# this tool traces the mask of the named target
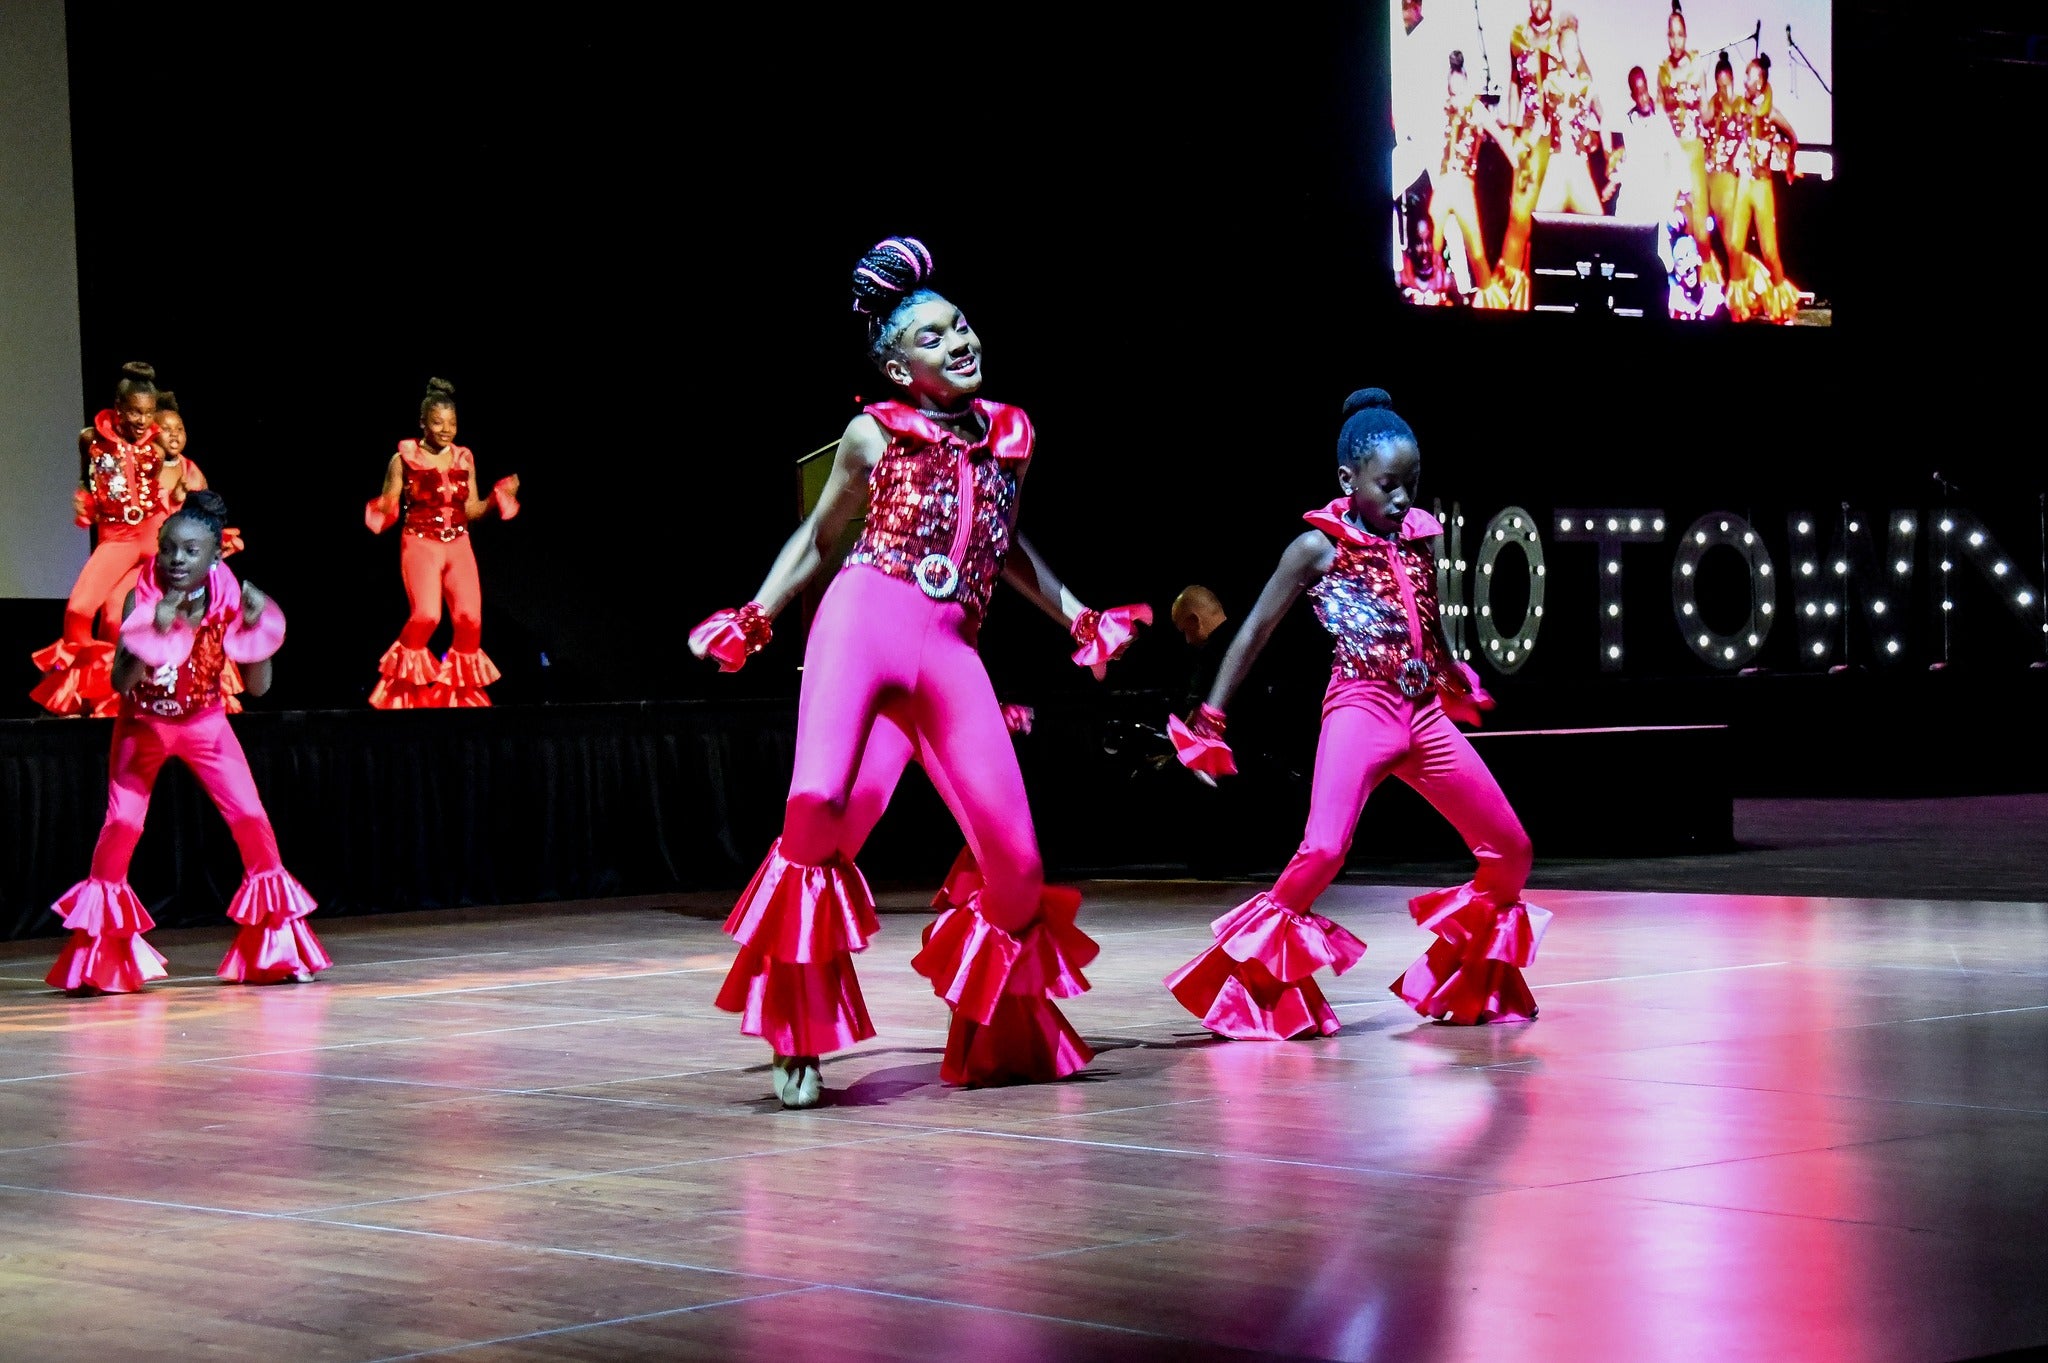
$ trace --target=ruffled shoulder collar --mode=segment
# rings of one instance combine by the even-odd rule
[[[140,440],[131,441],[121,432],[118,413],[112,408],[100,410],[93,419],[93,427],[99,437],[111,444],[139,447],[150,443],[157,434],[157,427],[153,425],[146,429]]]
[[[1034,442],[1033,428],[1023,408],[974,398],[972,405],[984,422],[985,435],[969,447],[970,451],[987,447],[997,460],[1018,461],[1030,458]],[[906,403],[892,400],[867,405],[863,410],[891,434],[916,440],[926,444],[958,443],[960,436]]]
[[[209,623],[240,612],[240,590],[239,583],[232,570],[222,562],[216,561],[209,572],[206,584],[207,608],[203,621]],[[153,554],[142,563],[134,590],[137,608],[152,606],[163,598],[164,592],[156,576],[157,557]]]
[[[1303,519],[1341,544],[1364,547],[1384,540],[1345,518],[1345,512],[1349,505],[1348,497],[1339,497],[1325,506],[1305,513]],[[1427,539],[1443,533],[1443,526],[1432,514],[1417,507],[1410,507],[1400,527],[1400,537],[1405,540]]]

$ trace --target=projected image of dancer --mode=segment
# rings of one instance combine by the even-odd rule
[[[1429,209],[1434,248],[1441,259],[1448,225],[1455,221],[1472,291],[1484,290],[1491,284],[1492,274],[1487,262],[1477,198],[1476,175],[1482,144],[1491,135],[1511,158],[1515,153],[1515,141],[1480,97],[1470,90],[1463,51],[1453,51],[1449,56],[1445,109],[1445,140],[1437,178],[1433,182]]]
[[[875,734],[927,752],[935,786],[964,831],[982,880],[929,928],[913,964],[954,1011],[940,1076],[957,1085],[1057,1078],[1082,1068],[1092,1055],[1052,1001],[1087,989],[1080,972],[1097,948],[1074,924],[1078,894],[1047,885],[1011,739],[975,642],[998,576],[1071,629],[1078,662],[1101,670],[1151,615],[1145,607],[1086,610],[1014,529],[1019,492],[1033,455],[1033,428],[1021,409],[982,399],[982,342],[955,304],[925,286],[932,256],[915,238],[889,238],[865,254],[854,272],[854,307],[866,320],[868,354],[898,394],[856,415],[841,439],[833,470],[816,508],[786,544],[751,602],[708,618],[689,637],[692,650],[732,671],[770,640],[772,619],[804,589],[865,499],[864,530],[822,599],[806,645],[793,777],[782,832],[725,925],[742,947],[716,1002],[742,1016],[741,1030],[772,1045],[774,1092],[788,1107],[814,1106],[823,1096],[820,1057],[874,1035],[851,960],[878,928],[870,896],[849,851],[863,830],[848,819]]]
[[[1739,273],[1730,262],[1729,312],[1740,321],[1758,317],[1785,325],[1794,320],[1800,307],[1800,289],[1787,278],[1778,237],[1775,173],[1796,174],[1797,137],[1788,121],[1777,110],[1769,78],[1770,58],[1761,54],[1747,65],[1738,157],[1740,170],[1733,207],[1723,230],[1732,257],[1739,248],[1745,255],[1745,266]],[[1747,254],[1752,225],[1755,233],[1756,255]]]
[[[1478,307],[1526,311],[1530,306],[1527,242],[1550,163],[1552,132],[1543,92],[1546,81],[1559,64],[1557,26],[1552,22],[1551,0],[1529,0],[1528,17],[1511,31],[1509,44],[1515,140],[1510,160],[1514,168],[1508,214],[1496,276],[1477,299]]]
[[[1712,253],[1709,235],[1704,83],[1697,55],[1689,49],[1687,25],[1680,0],[1673,0],[1667,26],[1667,54],[1658,71],[1658,94],[1678,145],[1678,167],[1680,183],[1685,196],[1686,223],[1706,277],[1717,286],[1725,279]]]
[[[1367,797],[1388,774],[1408,782],[1452,822],[1479,860],[1473,881],[1412,899],[1411,915],[1438,939],[1391,987],[1422,1016],[1463,1024],[1534,1018],[1537,1007],[1520,971],[1532,962],[1550,914],[1520,899],[1532,858],[1529,840],[1493,777],[1452,720],[1474,721],[1491,704],[1470,668],[1458,662],[1443,631],[1433,569],[1440,523],[1413,504],[1421,466],[1417,438],[1380,388],[1352,393],[1337,444],[1339,499],[1304,516],[1313,528],[1290,545],[1228,652],[1208,700],[1187,724],[1172,718],[1168,726],[1185,765],[1212,778],[1235,770],[1225,737],[1225,709],[1288,608],[1305,592],[1335,645],[1304,841],[1274,886],[1213,922],[1214,945],[1166,979],[1176,998],[1212,1031],[1231,1038],[1276,1040],[1335,1033],[1340,1024],[1312,977],[1326,965],[1341,975],[1363,956],[1366,944],[1312,909],[1342,869]]]
[[[1678,174],[1678,147],[1669,119],[1658,106],[1643,67],[1632,67],[1627,78],[1631,102],[1623,117],[1624,144],[1610,153],[1607,193],[1614,201],[1614,217],[1627,221],[1651,221],[1661,225],[1670,219],[1682,191]]]
[[[1744,277],[1743,252],[1745,242],[1734,230],[1737,201],[1742,197],[1748,164],[1751,112],[1749,104],[1736,90],[1733,66],[1726,52],[1721,52],[1713,68],[1715,91],[1707,102],[1703,117],[1708,173],[1708,201],[1714,222],[1720,229],[1732,296]]]
[[[46,675],[30,695],[49,712],[62,716],[112,715],[120,703],[110,681],[122,601],[135,581],[140,564],[154,552],[160,527],[188,491],[206,487],[204,477],[181,457],[183,430],[180,421],[178,448],[167,449],[160,425],[160,398],[152,365],[133,362],[122,367],[113,406],[98,413],[92,426],[80,432],[81,486],[74,494],[75,523],[95,532],[95,546],[66,603],[61,639],[34,654],[35,666]]]
[[[379,662],[380,679],[368,697],[371,705],[383,709],[488,707],[486,688],[502,675],[480,646],[481,587],[470,535],[470,525],[493,509],[506,521],[519,514],[517,474],[499,479],[487,497],[481,491],[472,450],[454,444],[458,431],[453,385],[437,378],[430,380],[421,405],[419,439],[402,440],[387,466],[382,492],[365,506],[365,523],[376,534],[397,523],[401,528],[401,569],[411,613],[399,637]],[[427,646],[443,618],[444,601],[452,623],[452,646],[437,660]]]
[[[90,874],[52,905],[72,934],[45,980],[72,994],[133,992],[166,973],[164,959],[140,937],[155,924],[126,879],[156,779],[168,759],[184,761],[227,820],[246,872],[226,911],[241,927],[216,973],[225,981],[255,984],[306,980],[332,963],[304,919],[317,904],[283,866],[274,833],[223,705],[221,674],[230,659],[243,665],[248,693],[262,696],[271,685],[273,656],[284,641],[285,621],[277,605],[219,561],[226,510],[217,493],[194,490],[168,518],[127,602],[111,683],[122,699],[113,734],[106,819],[93,854]]]
[[[1594,215],[1604,214],[1605,206],[1592,171],[1592,156],[1603,149],[1602,111],[1591,73],[1583,57],[1578,21],[1569,15],[1559,21],[1557,35],[1558,63],[1545,80],[1541,91],[1551,132],[1551,157],[1536,211]]]

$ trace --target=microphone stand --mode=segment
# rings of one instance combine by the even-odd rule
[[[1698,50],[1703,51],[1724,51],[1740,45],[1744,41],[1752,44],[1752,56],[1754,57],[1760,53],[1761,20],[1757,20],[1751,35],[1745,35],[1733,41],[1709,46]]]
[[[1786,27],[1786,36],[1789,49],[1814,77],[1825,93],[1832,97],[1831,87],[1814,66],[1793,38],[1789,23]]]
[[[1491,75],[1490,60],[1486,48],[1483,19],[1480,8],[1480,0],[1473,0],[1474,22],[1482,66],[1482,97],[1490,109],[1498,103],[1499,95]]]

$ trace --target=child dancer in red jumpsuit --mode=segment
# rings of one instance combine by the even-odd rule
[[[401,567],[411,615],[398,638],[379,662],[380,679],[368,699],[377,708],[488,707],[486,688],[502,675],[480,647],[480,582],[469,535],[470,523],[495,508],[503,520],[518,515],[518,476],[500,478],[487,499],[480,494],[473,452],[454,443],[457,431],[453,384],[431,379],[420,411],[421,438],[402,441],[388,464],[382,492],[365,506],[365,522],[374,533],[401,524]],[[436,659],[426,646],[441,622],[444,598],[452,619],[453,641],[444,658]]]
[[[1551,914],[1520,899],[1532,858],[1529,841],[1498,785],[1452,719],[1474,722],[1492,703],[1443,636],[1435,587],[1433,541],[1443,527],[1413,503],[1420,466],[1418,443],[1382,389],[1365,389],[1350,396],[1338,445],[1340,498],[1304,517],[1314,528],[1291,544],[1224,659],[1207,701],[1189,724],[1168,721],[1183,763],[1210,777],[1235,771],[1224,737],[1224,709],[1287,609],[1304,591],[1336,644],[1304,840],[1274,887],[1213,922],[1214,945],[1166,980],[1178,1000],[1215,1032],[1238,1039],[1276,1039],[1337,1032],[1340,1024],[1311,976],[1325,965],[1341,975],[1363,956],[1366,944],[1312,908],[1340,872],[1367,797],[1382,778],[1394,774],[1413,786],[1455,825],[1479,861],[1473,881],[1414,898],[1410,913],[1438,939],[1391,987],[1421,1015],[1459,1024],[1535,1018],[1537,1008],[1520,971],[1531,963]]]
[[[126,878],[157,776],[167,759],[182,759],[221,809],[241,852],[246,874],[226,911],[242,927],[217,971],[222,980],[244,983],[302,982],[331,963],[305,919],[316,903],[284,866],[245,756],[227,720],[219,684],[228,659],[241,663],[247,693],[261,696],[270,686],[273,656],[285,636],[283,613],[251,584],[241,583],[218,559],[226,508],[216,493],[196,490],[169,516],[131,597],[111,675],[123,702],[113,733],[107,815],[88,875],[53,905],[72,934],[46,981],[73,994],[133,992],[166,973],[163,958],[140,937],[155,924]]]
[[[1020,408],[982,400],[981,341],[954,304],[923,286],[932,258],[915,238],[889,238],[864,255],[854,275],[855,309],[866,317],[869,354],[899,395],[868,407],[848,425],[819,505],[786,544],[752,602],[714,615],[691,633],[692,650],[730,670],[769,641],[771,619],[802,591],[865,498],[865,530],[824,596],[807,640],[794,769],[783,831],[725,925],[742,947],[717,1001],[774,1048],[774,1089],[786,1106],[809,1107],[822,1096],[819,1056],[874,1036],[851,960],[879,927],[852,853],[874,819],[857,804],[884,798],[913,752],[963,828],[982,882],[932,924],[913,964],[954,1011],[941,1077],[954,1084],[1053,1079],[1079,1070],[1093,1055],[1051,1000],[1081,994],[1096,947],[1075,925],[1078,893],[1046,885],[1022,781],[1004,718],[975,645],[980,623],[999,576],[1071,629],[1087,665],[1103,665],[1125,645],[1147,608],[1084,609],[1015,529],[1018,494],[1034,453],[1033,427]]]

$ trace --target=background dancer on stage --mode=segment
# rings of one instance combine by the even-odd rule
[[[379,664],[380,679],[368,699],[377,708],[487,707],[490,703],[485,689],[502,675],[480,647],[480,582],[468,528],[494,507],[503,520],[517,516],[520,479],[515,475],[499,479],[488,497],[481,494],[472,451],[456,444],[457,418],[453,385],[437,378],[430,380],[420,410],[421,437],[402,441],[388,463],[383,489],[365,508],[365,522],[374,534],[401,523],[401,568],[410,607],[409,621]],[[426,648],[441,620],[445,599],[454,634],[449,651],[439,660]]]
[[[1411,784],[1455,825],[1479,860],[1473,881],[1411,900],[1411,915],[1439,939],[1391,987],[1421,1015],[1463,1024],[1534,1017],[1537,1009],[1520,972],[1533,958],[1549,914],[1519,898],[1532,860],[1528,838],[1491,774],[1452,720],[1474,721],[1491,703],[1469,668],[1458,662],[1442,630],[1433,572],[1438,521],[1413,504],[1420,468],[1418,442],[1380,389],[1352,393],[1337,448],[1341,497],[1304,517],[1314,528],[1290,545],[1225,659],[1210,696],[1188,726],[1173,718],[1168,725],[1186,766],[1214,777],[1235,771],[1225,738],[1224,710],[1285,612],[1304,591],[1336,643],[1304,841],[1270,893],[1262,893],[1213,923],[1216,944],[1167,979],[1168,988],[1211,1030],[1237,1039],[1277,1039],[1338,1031],[1338,1021],[1311,976],[1324,965],[1341,974],[1363,957],[1365,943],[1311,910],[1341,870],[1368,795],[1390,773]]]
[[[244,862],[245,876],[226,911],[242,927],[217,971],[222,980],[244,983],[303,982],[332,963],[304,919],[317,905],[301,884],[284,869],[272,829],[221,700],[220,675],[230,658],[243,665],[248,693],[263,695],[272,681],[272,657],[284,638],[283,613],[251,584],[239,583],[218,555],[227,511],[217,493],[192,491],[161,529],[158,553],[148,560],[131,596],[112,673],[123,704],[113,732],[107,816],[93,855],[91,873],[52,905],[72,935],[46,979],[53,986],[76,994],[133,992],[166,973],[163,958],[140,937],[155,924],[126,878],[158,772],[174,756],[186,764],[226,818]]]
[[[822,599],[807,641],[794,771],[783,831],[726,924],[742,948],[717,1002],[773,1047],[775,1092],[787,1106],[813,1106],[823,1094],[819,1056],[874,1036],[851,961],[879,925],[852,853],[873,817],[856,818],[855,795],[891,785],[915,746],[967,838],[983,880],[930,927],[913,965],[955,1011],[941,1074],[951,1084],[1054,1078],[1079,1070],[1093,1055],[1051,1001],[1086,990],[1080,971],[1097,949],[1073,923],[1079,895],[1046,885],[1011,737],[975,644],[998,575],[1071,628],[1080,663],[1101,669],[1150,615],[1145,607],[1087,611],[1015,530],[1018,494],[1033,453],[1033,428],[1020,408],[982,400],[981,341],[955,305],[922,285],[933,267],[929,251],[913,238],[889,238],[863,256],[854,274],[854,308],[867,319],[868,353],[899,395],[868,407],[848,425],[818,506],[788,541],[752,602],[715,614],[691,633],[691,648],[731,671],[770,640],[772,619],[803,590],[865,498],[870,503],[862,535]]]
[[[179,418],[174,442],[162,434],[163,408],[152,365],[132,363],[122,366],[113,406],[96,414],[93,425],[80,432],[81,486],[73,495],[76,524],[95,533],[95,545],[67,600],[61,639],[34,654],[35,665],[46,674],[30,695],[52,714],[111,716],[120,704],[109,677],[124,601],[135,583],[140,564],[153,554],[166,517],[189,491],[206,488],[204,477],[182,457],[184,428]]]

